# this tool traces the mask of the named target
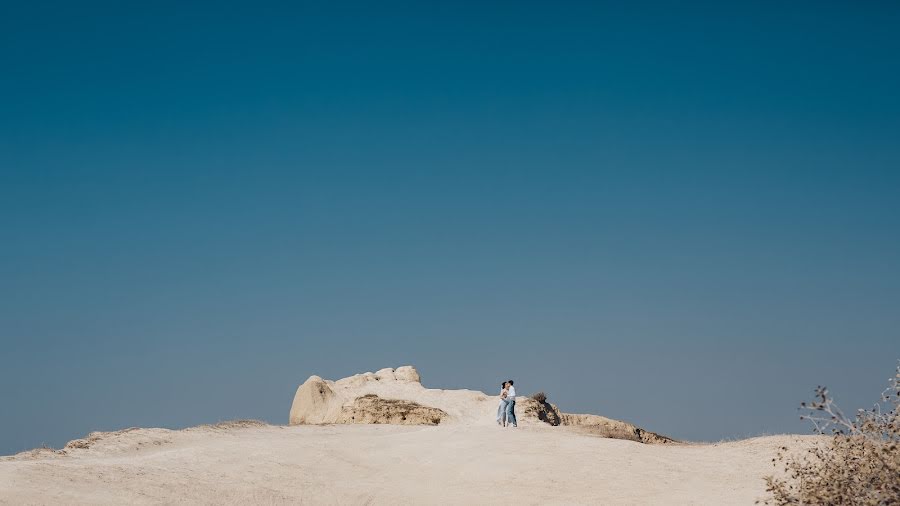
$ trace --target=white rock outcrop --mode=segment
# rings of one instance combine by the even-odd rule
[[[496,424],[497,398],[478,391],[429,389],[422,385],[418,371],[411,365],[394,368],[387,368],[355,375],[335,381],[326,380],[318,376],[310,376],[297,390],[291,407],[289,421],[290,425],[307,424],[403,424],[426,425],[448,424],[489,425]],[[561,413],[556,406],[520,396],[517,401],[516,413],[521,425],[577,427],[607,437],[653,443],[672,442],[670,438],[646,431],[629,423],[594,415],[577,415]]]
[[[315,424],[328,423],[331,413],[334,408],[335,394],[326,381],[318,376],[314,375],[309,378],[298,388],[293,401],[289,421],[290,425],[305,424]]]

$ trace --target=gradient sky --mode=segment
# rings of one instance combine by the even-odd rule
[[[517,2],[280,4],[213,2],[88,3],[6,2],[0,18],[0,454],[65,442],[89,432],[135,426],[181,427],[240,417],[285,423],[295,388],[312,373],[332,378],[409,363],[418,366],[426,386],[496,391],[501,379],[515,378],[521,394],[543,389],[565,411],[599,413],[680,438],[704,440],[807,430],[795,410],[818,383],[827,384],[847,410],[875,402],[900,354],[900,7],[895,2],[718,2],[688,5]]]

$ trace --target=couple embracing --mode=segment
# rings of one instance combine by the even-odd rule
[[[501,385],[500,400],[497,413],[497,423],[505,427],[509,425],[513,427],[517,427],[517,423],[515,415],[515,400],[516,394],[513,380],[508,380]]]

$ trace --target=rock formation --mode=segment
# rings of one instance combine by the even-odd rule
[[[374,394],[367,394],[361,397],[357,397],[351,404],[345,404],[342,408],[340,416],[336,423],[359,424],[384,424],[407,425],[437,425],[446,416],[445,412],[437,408],[427,407],[414,402],[394,399],[384,399]]]
[[[297,389],[290,412],[289,424],[388,424],[421,425],[453,424],[474,425],[495,424],[497,398],[478,391],[429,389],[422,386],[419,374],[412,365],[394,369],[388,368],[356,375],[335,381],[325,380],[318,376],[312,376]],[[561,413],[555,405],[520,396],[517,400],[517,414],[520,425],[533,425],[545,427],[570,427],[604,437],[623,439],[646,443],[672,443],[673,439],[638,428],[632,424],[595,415]]]
[[[290,425],[305,424],[319,424],[329,422],[334,410],[334,403],[335,395],[326,381],[317,376],[313,375],[299,387],[295,395],[290,414]]]

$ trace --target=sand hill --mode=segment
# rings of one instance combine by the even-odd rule
[[[522,399],[517,410],[522,420],[518,429],[504,429],[493,423],[497,398],[469,390],[438,390],[423,387],[414,368],[401,367],[329,381],[313,376],[297,389],[288,426],[274,426],[259,422],[230,422],[178,430],[137,428],[93,434],[73,441],[60,450],[39,449],[0,459],[0,504],[369,504],[586,504],[751,504],[766,493],[762,477],[772,471],[771,459],[782,445],[799,450],[817,441],[813,437],[775,436],[718,444],[681,444],[625,423],[597,416],[559,413],[556,407]]]

